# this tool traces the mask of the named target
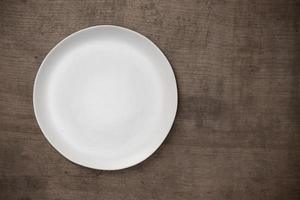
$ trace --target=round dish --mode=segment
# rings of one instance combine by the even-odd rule
[[[40,67],[35,79],[33,97],[33,103],[35,115],[42,132],[53,147],[65,157],[74,163],[91,168],[105,170],[115,170],[129,167],[141,162],[150,156],[161,144],[166,137],[173,123],[177,108],[177,89],[175,77],[170,64],[166,58],[156,45],[141,34],[125,28],[109,25],[102,25],[88,28],[74,33],[67,37],[56,45],[45,58]]]

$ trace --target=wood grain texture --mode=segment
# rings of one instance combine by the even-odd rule
[[[43,0],[35,1],[31,0],[13,1],[0,0],[0,200],[17,199],[27,200],[40,199],[73,200],[86,199],[124,200],[145,199],[162,200],[229,199],[245,200],[272,199],[300,200],[300,9],[300,2],[295,0],[209,0],[205,1],[185,0],[159,1],[135,0],[119,1],[75,0],[71,1],[55,0],[49,1]],[[42,134],[35,120],[32,104],[32,92],[35,75],[44,57],[54,45],[68,35],[83,28],[101,24],[111,24],[123,26],[142,33],[156,43],[168,57],[176,74],[179,92],[179,107],[175,123],[167,139],[156,153],[144,162],[136,166],[125,170],[108,172],[89,169],[73,164],[64,158],[50,146]]]

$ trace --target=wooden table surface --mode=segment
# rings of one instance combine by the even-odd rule
[[[300,2],[295,0],[209,0],[205,1],[181,0],[164,1],[154,0],[101,1],[93,0],[81,1],[45,0],[35,1],[31,0],[13,1],[0,0],[0,200],[16,199],[25,200],[36,199],[79,200],[83,199],[126,200],[158,200],[235,199],[240,200],[277,199],[300,200],[300,10]],[[177,78],[179,93],[179,104],[177,117],[169,136],[157,152],[144,162],[129,169],[118,171],[98,171],[76,165],[68,161],[52,148],[42,134],[36,122],[32,105],[32,93],[34,78],[41,62],[52,47],[66,36],[83,28],[100,24],[111,24],[123,26],[144,34],[158,45],[169,59]]]

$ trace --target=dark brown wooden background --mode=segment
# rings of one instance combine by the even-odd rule
[[[166,200],[227,199],[248,200],[285,199],[292,200],[300,199],[300,16],[300,2],[292,0],[239,0],[176,1],[142,0],[113,1],[79,0],[70,1],[56,0],[32,0],[12,1],[0,0],[0,200],[20,199],[24,200],[37,199],[77,200],[81,199]],[[32,91],[35,75],[44,57],[54,45],[68,35],[83,28],[101,24],[111,24],[124,26],[144,34],[156,43],[168,57],[176,74],[179,90],[179,107],[175,123],[167,139],[158,151],[143,163],[125,170],[108,172],[94,170],[75,165],[65,159],[50,146],[42,134],[35,120],[32,104]]]

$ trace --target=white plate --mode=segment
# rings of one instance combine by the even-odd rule
[[[175,76],[167,59],[155,44],[145,37],[138,33],[122,27],[107,25],[90,27],[74,33],[63,40],[51,50],[42,63],[35,79],[33,98],[34,110],[39,125],[43,133],[52,146],[65,157],[75,163],[92,168],[106,170],[115,170],[129,167],[141,162],[151,155],[161,144],[166,137],[173,123],[177,108],[177,90]]]

